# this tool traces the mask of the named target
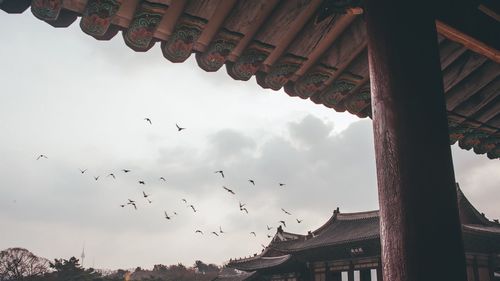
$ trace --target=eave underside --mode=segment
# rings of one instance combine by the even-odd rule
[[[234,79],[247,80],[254,76],[261,87],[276,90],[282,89],[291,96],[303,98],[341,112],[347,111],[362,118],[371,116],[371,99],[364,20],[358,9],[345,9],[343,14],[328,13],[323,0],[249,0],[156,0],[152,1],[136,0],[31,0],[4,0],[0,6],[6,12],[21,12],[29,7],[34,16],[56,27],[66,27],[78,20],[82,31],[99,40],[109,40],[121,32],[127,46],[138,52],[147,51],[157,43],[161,44],[162,55],[172,62],[183,62],[194,52],[199,66],[206,71],[217,71],[225,65],[228,74]],[[500,158],[500,53],[497,48],[478,44],[443,22],[437,22],[439,47],[450,132],[450,143],[458,142],[461,147],[492,158]],[[500,34],[500,25],[493,25],[493,34]]]

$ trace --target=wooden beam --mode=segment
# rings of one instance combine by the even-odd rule
[[[463,102],[453,109],[453,112],[465,116],[472,116],[481,109],[488,104],[493,101],[500,96],[500,77],[480,89],[470,97],[470,98]]]
[[[202,32],[196,43],[194,44],[193,49],[199,52],[204,52],[207,47],[223,23],[225,19],[229,14],[236,3],[236,0],[224,0],[219,3],[215,12],[209,20],[206,26]]]
[[[177,21],[181,15],[184,9],[187,4],[187,0],[174,0],[171,4],[162,19],[159,25],[154,34],[154,37],[161,40],[166,40],[172,33],[174,29],[175,25]]]
[[[445,23],[438,20],[436,24],[438,32],[450,40],[457,42],[463,45],[467,48],[477,53],[481,54],[498,63],[500,63],[500,50],[488,45],[485,43],[471,36],[466,34],[451,26]]]
[[[448,126],[436,34],[435,20],[430,9],[431,1],[365,0],[365,17],[367,26],[375,149],[380,213],[380,223],[383,269],[383,279],[389,281],[401,280],[408,281],[440,281],[445,280],[466,281],[465,258],[457,204],[457,199],[449,139]]]

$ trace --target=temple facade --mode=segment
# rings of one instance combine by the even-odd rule
[[[377,281],[382,280],[382,273],[379,211],[375,211],[352,213],[343,213],[336,209],[328,221],[321,227],[304,235],[286,232],[280,226],[268,246],[260,253],[247,258],[233,259],[229,261],[228,266],[243,271],[252,273],[243,280],[290,281]],[[475,209],[458,187],[457,189],[458,201],[464,246],[466,251],[467,281],[487,281],[500,280],[500,225],[497,220],[491,221]],[[431,255],[447,256],[438,247]]]

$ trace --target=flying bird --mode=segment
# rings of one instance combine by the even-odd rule
[[[135,203],[135,201],[134,200],[128,199],[129,203],[128,201],[128,204]]]
[[[279,186],[282,187],[286,185],[287,184],[281,183],[279,183]]]
[[[282,224],[283,224],[284,227],[286,227],[286,225],[285,221],[281,220],[282,221],[278,221]]]
[[[174,211],[173,213],[174,215],[178,215],[178,213]]]
[[[197,212],[197,211],[193,205],[189,205],[188,207],[193,208],[191,209],[195,212]]]
[[[151,195],[147,194],[143,191],[143,197],[146,198],[150,196]]]
[[[213,172],[216,173],[220,173],[223,179],[224,177],[224,172],[221,170]]]
[[[46,155],[42,154],[40,154],[37,158],[36,160],[38,160],[42,158],[48,159],[48,157]]]
[[[219,233],[223,234],[224,233],[225,233],[222,229],[220,225],[219,228]]]
[[[114,178],[112,179],[116,179],[115,175],[112,173],[110,173],[107,177],[111,176],[112,177]]]
[[[120,207],[122,207],[122,208],[126,206],[125,204],[121,204]]]
[[[290,213],[284,209],[282,207],[281,209],[285,214],[290,215],[292,214]]]
[[[249,233],[252,234],[256,237],[256,233],[252,231],[252,232]]]
[[[150,123],[151,126],[152,124],[152,122],[150,118],[144,118],[145,121]]]
[[[304,220],[299,220],[298,218],[296,219],[297,223],[301,224],[300,223]]]
[[[240,211],[244,206],[245,208],[246,204],[244,204],[240,202],[239,201],[239,205]]]
[[[143,180],[137,182],[140,184],[145,185],[145,181],[141,181]]]
[[[136,208],[134,209],[137,210],[137,207],[135,203],[128,203],[134,206],[132,207]]]
[[[163,177],[160,177],[160,180],[166,181],[167,180]]]
[[[213,231],[214,232],[210,232],[216,236],[219,236],[217,232]]]
[[[82,175],[83,174],[87,171],[87,169],[81,170],[83,169],[79,169]]]
[[[224,189],[228,192],[234,195],[235,195],[235,192],[232,190],[224,186],[222,186],[223,188]]]
[[[182,199],[181,201],[187,204],[187,200],[186,199]]]
[[[196,230],[195,233],[199,233],[203,235],[203,232],[200,230]]]
[[[98,180],[100,176],[94,176],[95,181],[99,181]]]
[[[248,214],[249,213],[247,209],[245,208],[240,208],[241,211],[244,211]]]
[[[171,219],[170,215],[169,217],[166,211],[164,211],[165,217],[168,221],[169,220]]]
[[[267,225],[266,224],[267,228],[268,231],[272,229],[274,227],[271,227]]]
[[[149,199],[147,199],[148,203],[151,204],[153,202]]]
[[[179,132],[186,129],[187,128],[180,127],[177,123],[176,125],[177,129]]]
[[[267,238],[271,238],[272,236],[273,235],[267,234]]]
[[[127,169],[123,169],[122,170],[124,173],[128,173],[132,170]]]
[[[254,180],[250,179],[248,180],[254,187],[255,185],[255,184]]]

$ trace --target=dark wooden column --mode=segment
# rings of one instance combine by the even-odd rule
[[[371,270],[369,269],[362,269],[364,270],[360,270],[360,281],[371,281]]]
[[[352,262],[351,262],[347,273],[348,275],[348,281],[354,281],[354,266]]]
[[[376,270],[377,274],[377,281],[383,281],[383,277],[382,268],[381,266],[378,266]]]
[[[454,174],[450,147],[442,78],[440,67],[433,7],[439,1],[365,0],[365,15],[368,39],[374,133],[381,222],[381,238],[384,281],[425,281],[443,280],[466,281],[465,259],[457,203]]]
[[[331,281],[342,281],[342,272],[340,271],[335,271],[333,272],[332,273],[332,277]],[[328,281],[328,279],[326,280]]]

